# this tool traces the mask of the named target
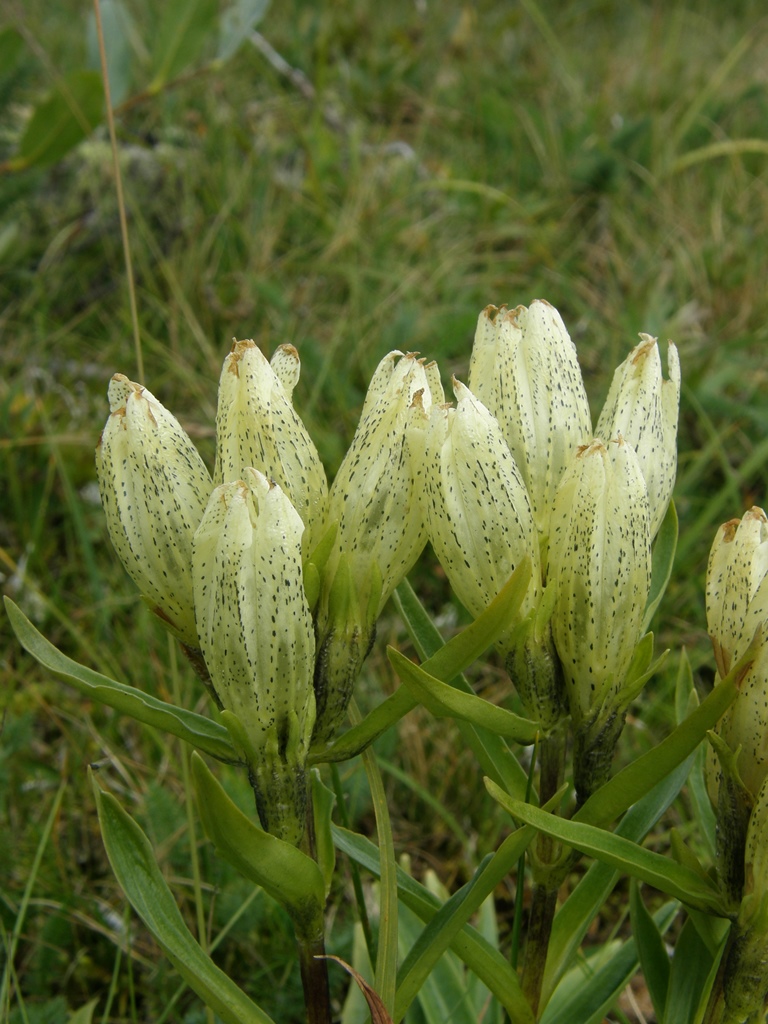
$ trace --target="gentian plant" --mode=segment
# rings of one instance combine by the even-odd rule
[[[640,966],[659,1020],[672,1024],[744,1024],[764,1019],[768,991],[768,667],[768,519],[758,508],[722,527],[711,550],[705,603],[719,679],[701,703],[683,655],[677,677],[677,727],[659,745],[614,774],[612,760],[630,708],[663,660],[649,628],[671,574],[678,526],[671,497],[676,469],[680,369],[675,345],[668,345],[666,379],[657,342],[645,334],[618,369],[594,431],[576,351],[559,313],[545,301],[526,308],[489,307],[480,314],[466,384],[453,379],[454,405],[446,403],[437,365],[398,351],[385,355],[373,375],[353,441],[330,488],[317,450],[292,402],[301,367],[295,347],[282,345],[269,361],[252,341],[236,341],[224,361],[219,388],[215,466],[211,474],[179,423],[144,386],[118,373],[108,386],[110,412],[95,455],[103,506],[115,551],[160,624],[177,639],[211,697],[210,715],[198,714],[79,666],[49,644],[10,600],[7,611],[20,642],[46,667],[88,696],[190,743],[200,820],[217,853],[286,909],[294,925],[309,1024],[442,1020],[558,1024],[599,1022]],[[452,723],[477,760],[486,788],[508,817],[508,834],[455,893],[415,880],[397,860],[372,743],[419,704]],[[227,1024],[269,1023],[270,1016],[216,966],[187,929],[146,837],[114,796],[93,784],[107,854],[129,900],[189,986]],[[349,996],[343,1006],[331,1006],[324,948],[337,850],[378,881],[378,925],[353,948]],[[411,636],[418,662],[391,648],[388,656],[403,685],[362,718],[353,699],[354,686],[375,639],[377,620],[391,597]],[[644,848],[644,839],[686,783],[712,799],[716,862],[709,866],[674,832],[671,857]],[[446,642],[405,578],[428,543],[473,622]],[[333,821],[332,767],[362,753],[376,809],[378,843]],[[633,878],[629,903],[631,935],[584,955],[581,946],[597,913],[626,874]],[[478,697],[461,672],[494,647],[517,691],[515,709]],[[241,769],[255,794],[251,817],[238,809],[209,766],[211,759]],[[501,946],[493,922],[493,890],[511,875],[517,882],[514,928]],[[643,905],[641,881],[668,895],[652,914]],[[676,920],[675,952],[670,958],[665,937]]]

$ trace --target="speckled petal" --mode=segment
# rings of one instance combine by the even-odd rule
[[[597,440],[579,450],[562,481],[554,504],[550,545],[550,577],[556,585],[556,602],[552,623],[553,635],[568,685],[569,701],[575,722],[586,720],[605,699],[620,699],[621,688],[640,634],[650,583],[651,558],[648,501],[642,473],[632,447],[622,441],[605,445]]]
[[[708,630],[713,640],[719,670],[724,676],[747,647],[758,624],[768,616],[768,519],[762,509],[753,506],[740,520],[732,520],[720,527],[710,552],[706,585],[706,601]]]
[[[469,388],[496,417],[530,495],[535,521],[540,532],[547,536],[554,496],[561,478],[579,445],[585,444],[591,438],[591,423],[588,403],[574,345],[557,310],[544,300],[535,300],[529,308],[522,306],[513,309],[489,307],[480,314],[470,367]]]
[[[300,361],[297,349],[292,344],[282,344],[276,349],[270,360],[270,366],[282,385],[287,396],[290,400],[294,390],[300,378]]]
[[[192,538],[202,518],[213,485],[201,457],[180,424],[147,389],[117,374],[108,387],[111,412],[97,448],[96,461],[100,491],[110,537],[119,557],[149,605],[188,646],[197,647],[191,576]]]
[[[426,541],[426,529],[421,515],[405,441],[407,428],[416,405],[428,409],[432,403],[429,382],[423,363],[410,353],[394,363],[397,353],[390,353],[379,365],[364,405],[356,433],[331,488],[329,506],[329,521],[339,523],[335,551],[328,564],[331,570],[341,551],[347,555],[358,592],[361,608],[367,607],[371,562],[376,561],[382,585],[376,614],[421,553]]]
[[[415,355],[391,352],[378,364],[366,397],[357,430],[332,486],[329,501],[329,522],[338,524],[334,545],[324,568],[316,616],[319,651],[315,678],[318,712],[315,741],[329,740],[344,717],[354,683],[374,639],[376,620],[390,594],[414,564],[426,542],[426,530],[418,495],[420,485],[415,477],[406,437],[410,422],[431,406],[433,389],[440,388],[435,369],[427,369]]]
[[[648,490],[652,538],[656,533],[665,515],[674,486],[677,462],[677,433],[681,379],[678,354],[674,344],[668,344],[669,379],[664,381],[657,339],[641,333],[641,340],[615,372],[609,392],[596,429],[596,436],[607,442],[621,434],[635,449]]]
[[[529,498],[523,480],[503,438],[497,421],[466,386],[455,380],[456,410],[440,406],[433,407],[425,442],[424,495],[430,541],[455,593],[474,617],[480,615],[505,584],[523,557],[530,556],[532,563],[532,587],[522,615],[529,610],[537,592],[540,573],[536,535]]]
[[[314,716],[314,695],[311,683],[314,664],[314,635],[310,611],[304,593],[301,565],[301,538],[303,523],[283,491],[260,473],[246,469],[245,480],[230,482],[215,489],[194,539],[193,564],[195,607],[201,646],[213,683],[224,707],[237,715],[256,748],[266,747],[270,737],[278,738],[278,747],[285,755],[293,744],[305,757]],[[297,714],[302,725],[299,736],[292,736],[291,714]]]
[[[294,505],[307,529],[304,544],[306,553],[310,552],[325,531],[328,494],[325,473],[315,446],[292,404],[291,393],[299,374],[298,354],[292,346],[284,346],[276,352],[271,366],[253,341],[237,341],[225,360],[220,381],[217,420],[217,450],[214,480],[216,484],[241,479],[246,468],[255,468],[280,485]]]
[[[768,774],[768,518],[762,508],[753,507],[740,520],[732,520],[720,527],[710,553],[706,584],[708,629],[712,639],[718,671],[721,676],[725,675],[746,651],[758,628],[762,629],[761,641],[754,660],[741,682],[738,696],[717,726],[717,732],[733,751],[742,746],[738,767],[742,779],[754,797]],[[714,754],[708,756],[707,775],[710,795],[716,805],[720,769]]]

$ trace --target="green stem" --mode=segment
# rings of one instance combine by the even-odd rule
[[[323,935],[313,940],[303,939],[297,936],[299,953],[301,974],[308,1024],[332,1024],[328,976]]]
[[[550,837],[541,833],[536,838],[532,861],[534,885],[526,943],[522,982],[523,992],[535,1016],[538,1012],[552,927],[562,875],[555,865],[561,858],[560,845]],[[561,726],[542,739],[540,750],[540,804],[544,804],[556,794],[563,778],[565,755],[565,733]]]
[[[376,946],[367,910],[361,876],[359,867],[354,860],[348,859],[349,867],[356,899],[360,923],[362,928],[370,963],[374,964],[376,960]],[[351,827],[338,767],[335,763],[331,763],[330,767],[333,786],[340,820],[343,827],[350,831]]]
[[[322,922],[319,929],[307,935],[297,927],[296,934],[299,956],[301,976],[308,1024],[332,1024],[329,983]],[[312,790],[308,785],[306,807],[306,826],[302,843],[302,850],[316,861],[316,850]]]

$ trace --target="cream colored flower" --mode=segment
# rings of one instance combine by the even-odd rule
[[[677,435],[681,379],[679,360],[675,345],[669,342],[667,357],[670,378],[664,381],[657,339],[641,333],[641,341],[617,369],[596,429],[596,436],[607,442],[620,435],[634,447],[647,487],[651,520],[651,537],[655,536],[666,512],[674,486],[677,462]]]
[[[313,685],[315,643],[312,619],[304,591],[301,557],[302,520],[281,488],[256,470],[246,469],[242,479],[215,488],[194,539],[192,564],[195,606],[200,643],[215,689],[224,708],[235,716],[247,736],[246,754],[264,828],[296,843],[303,827],[303,772],[316,715]]]
[[[292,345],[283,345],[277,349],[270,364],[252,340],[236,341],[224,362],[220,380],[217,419],[217,448],[214,482],[218,484],[240,479],[245,468],[254,467],[279,485],[288,496],[305,525],[304,552],[310,554],[326,529],[328,491],[325,473],[316,448],[292,403],[292,393],[300,374],[299,355]]]
[[[592,436],[589,407],[575,348],[557,310],[545,301],[535,300],[528,309],[522,305],[512,310],[490,306],[480,314],[471,358],[468,387],[497,419],[528,490],[537,527],[543,535],[548,536],[550,515],[559,482],[579,446],[587,443]]]
[[[96,464],[100,491],[111,541],[123,564],[149,606],[186,646],[197,647],[191,568],[192,539],[201,520],[212,488],[211,478],[197,450],[178,422],[147,389],[118,373],[109,384],[110,414],[96,450]]]
[[[550,546],[550,577],[556,587],[556,604],[551,626],[568,685],[569,700],[575,724],[595,716],[607,702],[621,705],[621,691],[639,638],[650,585],[651,557],[648,502],[645,485],[635,451],[621,439],[606,445],[597,440],[579,450],[559,486],[552,515]]]

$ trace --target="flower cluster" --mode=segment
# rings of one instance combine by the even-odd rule
[[[436,408],[421,417],[421,450],[426,480],[422,493],[430,539],[456,593],[475,616],[489,604],[520,560],[529,558],[534,571],[520,621],[499,643],[527,711],[548,729],[569,712],[576,728],[575,775],[581,800],[603,780],[629,703],[637,690],[631,666],[641,633],[650,586],[651,544],[670,502],[675,475],[680,376],[676,347],[668,345],[669,379],[664,381],[657,342],[645,334],[616,372],[594,435],[586,394],[574,347],[558,311],[542,300],[526,308],[487,307],[479,316],[467,387],[455,382],[456,409]]]
[[[575,725],[577,786],[583,798],[602,780],[633,692],[632,660],[641,635],[650,582],[650,544],[665,514],[674,481],[680,376],[675,347],[668,346],[669,380],[663,380],[657,342],[644,335],[615,376],[594,436],[575,348],[556,309],[539,300],[527,308],[488,307],[479,317],[467,387],[454,379],[455,408],[446,405],[437,368],[412,354],[388,353],[373,374],[355,436],[330,490],[318,452],[291,399],[301,369],[295,348],[283,344],[269,362],[251,340],[235,342],[223,365],[219,387],[216,459],[212,478],[179,422],[143,387],[117,374],[108,388],[111,411],[96,454],[101,493],[113,546],[150,607],[183,644],[205,679],[248,768],[263,826],[296,844],[302,837],[304,776],[310,745],[331,741],[345,714],[357,675],[374,639],[376,621],[389,596],[430,541],[459,599],[475,617],[484,610],[524,559],[531,565],[531,581],[518,618],[498,641],[527,712],[549,731],[570,714]]]
[[[297,845],[304,827],[305,766],[311,743],[329,740],[345,713],[353,683],[373,639],[376,619],[389,594],[411,567],[426,543],[425,527],[419,518],[405,445],[406,425],[415,396],[427,408],[438,383],[433,370],[414,357],[390,352],[374,375],[357,432],[330,493],[319,454],[291,400],[300,372],[298,352],[288,344],[277,349],[270,363],[252,341],[237,341],[224,361],[219,388],[216,459],[213,479],[181,425],[146,388],[116,374],[109,386],[110,415],[97,448],[96,462],[103,505],[113,546],[151,609],[182,643],[205,681],[247,765],[263,827]]]

